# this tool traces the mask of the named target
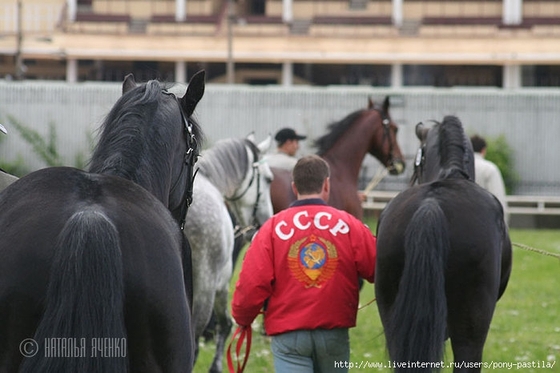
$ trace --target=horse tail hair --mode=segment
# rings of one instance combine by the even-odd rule
[[[420,362],[435,363],[440,362],[443,355],[447,321],[447,304],[445,292],[445,284],[444,271],[449,250],[449,239],[447,222],[444,214],[437,201],[431,197],[422,202],[419,208],[414,214],[406,230],[404,240],[405,250],[403,271],[399,286],[399,290],[394,303],[390,329],[386,332],[391,359],[395,362],[397,372],[431,372],[435,365],[425,364],[429,368],[423,369],[419,368],[411,370],[409,366],[403,366],[411,362]]]
[[[44,314],[38,326],[33,340],[38,348],[35,355],[24,359],[20,372],[46,373],[51,372],[90,372],[119,373],[128,371],[128,365],[124,316],[124,298],[123,269],[119,237],[116,227],[103,212],[91,208],[77,212],[68,219],[59,236],[54,252],[46,295]],[[112,342],[112,350],[103,349],[103,341]]]

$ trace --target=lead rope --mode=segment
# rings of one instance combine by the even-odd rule
[[[512,242],[512,245],[528,251],[534,252],[542,255],[549,256],[553,257],[560,260],[560,254],[557,254],[549,252],[543,250],[528,246],[523,244]]]
[[[543,255],[553,257],[560,260],[560,254],[556,254],[532,247],[522,244],[514,242],[513,241],[512,245],[528,251],[534,252]],[[363,309],[370,305],[376,301],[376,298],[374,298],[364,305],[359,307],[358,311]]]
[[[374,298],[368,302],[364,305],[359,307],[358,310],[359,311],[374,303],[376,300],[376,298]]]
[[[240,226],[236,226],[235,231],[234,239],[236,239],[248,232],[252,230],[252,229],[256,229],[259,228],[255,225],[250,225],[242,229]]]
[[[553,257],[560,260],[560,254],[553,253],[543,250],[532,247],[522,244],[514,242],[513,241],[512,245],[518,247],[527,251],[534,252],[543,255]],[[358,310],[362,310],[376,301],[376,298],[374,298],[364,305],[359,307]]]
[[[364,195],[366,195],[374,189],[382,180],[388,173],[388,169],[384,167],[378,169],[376,173],[363,191]]]
[[[372,179],[366,187],[363,192],[365,196],[375,188],[379,183],[388,173],[388,169],[384,167],[382,168],[378,168],[377,172],[376,173]],[[364,305],[359,307],[358,310],[359,311],[367,307],[376,301],[376,298],[374,298],[368,302]]]
[[[251,325],[247,326],[238,326],[233,334],[232,339],[227,349],[227,360],[229,373],[243,373],[247,363],[249,356],[251,347],[252,337],[252,330]],[[238,337],[235,350],[235,361],[237,364],[236,368],[234,365],[234,358],[232,357],[231,348],[235,341],[236,337]],[[243,347],[245,340],[246,342],[245,353],[241,364],[240,353]],[[264,315],[264,312],[261,310],[258,315]]]
[[[248,326],[238,326],[235,331],[233,335],[232,339],[227,349],[227,360],[229,373],[243,373],[244,370],[248,361],[249,356],[251,347],[252,337],[252,329],[250,325]],[[236,339],[238,337],[235,349],[235,357],[232,357],[231,349]],[[240,358],[240,354],[244,344],[246,340],[245,352],[243,359]],[[235,359],[236,366],[234,366],[234,361]]]

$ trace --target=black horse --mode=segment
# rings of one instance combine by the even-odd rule
[[[192,189],[192,171],[198,152],[202,134],[199,125],[190,117],[204,92],[204,72],[192,78],[185,95],[179,99],[156,80],[138,86],[131,75],[123,83],[123,94],[106,117],[88,172],[66,167],[48,168],[31,173],[5,189],[0,196],[0,372],[183,372],[192,370],[194,347],[187,290],[192,288],[190,281],[190,254],[177,220],[184,214]]]
[[[443,353],[445,340],[450,337],[455,363],[454,372],[480,371],[484,346],[496,303],[505,291],[511,270],[511,244],[501,205],[495,197],[474,182],[474,159],[471,145],[458,118],[447,115],[443,121],[426,130],[420,123],[415,130],[421,144],[415,163],[415,176],[419,184],[402,192],[393,199],[381,214],[377,228],[377,242],[378,252],[375,287],[378,307],[384,330],[389,354],[396,372],[429,372],[438,370]]]

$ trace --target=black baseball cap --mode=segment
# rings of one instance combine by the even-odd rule
[[[280,143],[283,143],[288,140],[304,140],[308,137],[306,136],[297,134],[292,128],[283,128],[277,132],[275,136],[275,140]]]

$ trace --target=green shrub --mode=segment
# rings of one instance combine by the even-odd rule
[[[49,123],[49,133],[45,138],[35,130],[25,125],[11,115],[7,116],[8,121],[16,130],[20,135],[32,148],[34,152],[48,167],[67,166],[69,165],[62,157],[58,149],[56,127],[54,122]],[[14,162],[0,162],[0,168],[13,175],[21,177],[30,172],[29,167],[25,164],[25,160],[19,155]],[[70,165],[80,169],[84,169],[87,163],[87,156],[85,152],[80,152],[74,156],[74,163]],[[87,137],[89,145],[89,150],[93,149],[93,138],[91,133],[87,133]]]
[[[500,170],[503,178],[506,190],[506,194],[511,194],[515,189],[516,184],[519,180],[519,177],[514,168],[513,155],[513,150],[507,142],[505,136],[501,135],[500,136],[493,138],[486,137],[487,146],[486,159],[496,164]]]

